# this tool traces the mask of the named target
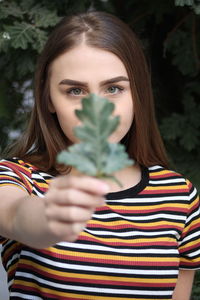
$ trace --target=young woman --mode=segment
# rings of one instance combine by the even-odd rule
[[[168,169],[168,164],[155,119],[151,86],[149,74],[141,47],[132,30],[114,16],[101,12],[90,12],[65,18],[59,23],[49,38],[39,60],[35,80],[35,104],[28,127],[24,135],[13,148],[9,158],[2,160],[0,164],[0,231],[3,248],[2,260],[8,275],[10,299],[90,299],[94,300],[157,299],[189,300],[195,270],[200,267],[200,222],[199,201],[196,190],[190,182],[175,172]],[[72,129],[79,123],[73,111],[80,107],[82,97],[94,93],[107,98],[115,104],[114,114],[120,116],[120,124],[116,132],[111,135],[110,141],[124,143],[130,157],[137,161],[134,165],[117,172],[115,176],[124,184],[122,189],[113,183],[103,181],[83,175],[73,168],[64,168],[56,163],[56,154],[77,141]]]

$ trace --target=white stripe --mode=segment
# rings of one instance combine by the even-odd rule
[[[37,173],[34,173],[32,175],[32,179],[38,179],[45,180],[50,179],[53,177],[51,175],[44,173],[40,172],[36,174]]]
[[[41,194],[33,185],[33,190],[37,195],[38,197],[43,198],[45,196],[42,192]]]
[[[194,188],[194,190],[190,193],[189,197],[190,201],[195,195],[196,197],[197,192],[196,188]]]
[[[40,175],[42,174],[40,173],[36,174],[35,172],[32,176],[33,179],[40,179],[44,180],[44,177]]]
[[[154,203],[158,202],[169,201],[188,200],[188,197],[186,196],[168,196],[160,197],[160,194],[159,197],[152,197],[146,198],[148,197],[140,198],[132,198],[116,199],[112,199],[106,200],[107,203],[111,202],[124,203],[145,203],[143,204],[150,203]]]
[[[16,292],[11,292],[10,296],[15,297],[19,297],[19,299],[35,300],[43,300],[43,298],[36,296],[25,294],[23,292],[23,294]]]
[[[194,218],[197,216],[198,217],[200,217],[199,210],[195,211],[187,218],[187,223],[188,223]]]
[[[115,268],[101,267],[89,266],[74,264],[56,262],[46,258],[41,257],[33,253],[29,253],[28,251],[22,251],[22,255],[24,255],[28,257],[32,257],[47,264],[47,265],[52,266],[50,265],[56,266],[63,269],[78,270],[85,271],[87,268],[87,271],[92,271],[96,273],[101,272],[109,273],[114,274],[132,274],[137,275],[139,274],[152,275],[152,270],[147,270],[131,269]],[[153,271],[155,275],[176,275],[178,271],[174,270],[155,270]]]
[[[198,237],[196,238],[200,240],[200,235],[199,231],[197,231],[191,234],[190,232],[189,236],[184,237],[180,244],[182,244],[184,242],[188,242],[192,239]]]
[[[9,268],[9,267],[15,259],[19,259],[20,255],[20,253],[16,253],[18,254],[13,255],[11,259],[7,262],[7,268]]]
[[[10,184],[15,185],[20,187],[27,192],[27,189],[22,185],[14,181],[10,180],[2,180],[1,179],[0,184]]]
[[[44,176],[46,180],[46,176],[48,179],[55,177],[47,173],[43,172],[39,172],[39,173],[43,178]]]
[[[0,165],[1,170],[0,168],[0,173],[3,173],[1,174],[11,176],[15,178],[19,178],[19,176],[8,168],[5,168],[7,171],[2,171],[1,169],[5,167],[2,166]]]
[[[93,216],[94,218],[99,219],[104,219],[116,218],[120,218],[126,220],[136,221],[137,220],[141,220],[145,222],[147,220],[162,219],[172,219],[172,220],[176,219],[181,220],[185,220],[185,216],[178,215],[174,216],[174,214],[163,214],[155,213],[154,215],[146,216],[136,216],[130,217],[132,216],[123,215],[115,213],[107,213],[99,215],[94,213]]]
[[[170,179],[156,180],[157,179],[153,180],[149,180],[150,185],[151,184],[156,184],[154,185],[159,184],[166,184],[170,183],[168,184],[179,183],[186,183],[185,179],[183,178],[180,178],[176,179]]]
[[[90,250],[105,251],[114,253],[125,254],[137,254],[138,256],[138,249],[130,249],[124,248],[126,249],[120,248],[121,249],[116,248],[112,248],[107,246],[104,246],[88,245],[76,243],[66,242],[63,241],[56,244],[58,245],[66,247],[80,249],[84,250],[88,250],[88,247]],[[162,253],[166,254],[166,249],[162,249],[156,248],[158,249],[151,248],[153,249],[150,248],[146,249],[141,249],[139,250],[140,254],[158,254]],[[177,250],[175,249],[170,249],[172,250],[167,249],[167,253],[170,254],[177,254]]]
[[[42,283],[51,287],[50,288],[54,287],[63,289],[68,290],[68,289],[76,291],[103,293],[115,294],[119,294],[134,295],[132,294],[139,295],[150,295],[148,294],[155,295],[171,295],[172,292],[168,290],[167,291],[163,291],[147,290],[148,291],[142,290],[134,290],[120,289],[106,288],[90,287],[86,286],[86,287],[83,286],[62,284],[54,282],[49,281],[42,278],[39,278],[39,280],[37,276],[21,272],[17,272],[17,275],[20,276],[37,280],[41,283]]]
[[[188,257],[192,257],[190,258],[197,256],[195,255],[199,255],[200,257],[200,249],[197,249],[197,250],[193,252],[188,254]]]
[[[144,236],[155,236],[166,235],[170,234],[174,236],[177,236],[177,231],[173,230],[169,231],[162,231],[152,232],[154,231],[149,232],[139,231],[135,231],[121,232],[105,231],[93,230],[85,229],[85,231],[91,234],[98,236],[105,235],[105,236],[109,235],[107,236],[126,237],[133,237],[140,236],[141,239]]]
[[[156,170],[163,169],[161,166],[157,165],[153,166],[152,166],[147,169],[151,170]]]

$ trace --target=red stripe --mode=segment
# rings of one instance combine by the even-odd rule
[[[22,248],[22,244],[21,244],[17,242],[16,242],[13,248],[11,248],[13,250],[10,250],[10,248],[7,249],[6,250],[4,253],[3,258],[3,260],[7,262],[15,253],[20,253]]]
[[[197,262],[198,263],[190,261],[188,262],[182,261],[184,262],[180,262],[180,268],[183,268],[188,267],[190,269],[194,268],[199,269],[199,263]]]
[[[18,164],[16,165],[15,163],[9,162],[3,163],[2,161],[1,165],[8,167],[13,170],[14,170],[14,171],[19,177],[22,181],[31,195],[32,191],[32,189],[30,185],[30,182],[22,175],[25,174],[29,179],[31,175],[31,171],[28,169],[24,169],[19,165]]]
[[[88,229],[95,228],[100,228],[101,230],[106,229],[114,230],[121,229],[126,229],[130,228],[135,230],[139,229],[146,230],[152,230],[163,229],[167,229],[171,230],[173,225],[173,229],[182,230],[182,227],[178,226],[179,225],[170,224],[155,226],[142,226],[142,227],[134,225],[129,224],[125,225],[127,224],[118,225],[108,226],[101,224],[95,224],[89,223],[87,226]],[[198,227],[198,226],[199,225],[195,226]]]
[[[154,190],[149,190],[145,189],[139,194],[153,194],[151,195],[158,194],[164,194],[177,193],[177,197],[179,193],[187,193],[188,191],[188,189],[185,189],[181,188],[180,190],[180,187],[176,189],[170,189],[172,190],[168,189],[156,190],[156,186]]]
[[[38,288],[28,286],[17,284],[13,284],[12,289],[12,290],[17,289],[21,290],[22,295],[24,295],[24,290],[26,291],[30,291],[38,293],[41,296],[39,297],[44,297],[46,299],[51,298],[58,299],[58,296],[60,300],[61,299],[66,300],[66,297],[63,297],[59,295],[50,294],[48,293],[42,292],[40,286],[38,286]]]
[[[151,178],[155,179],[168,178],[173,177],[182,178],[182,176],[177,173],[170,172],[165,174],[160,174],[159,172],[156,174],[151,174],[154,173],[153,169],[152,171],[151,169],[149,176],[151,180]],[[161,171],[162,173],[162,170]]]
[[[138,239],[136,240],[140,242],[128,242],[130,243],[122,242],[110,242],[108,238],[106,241],[102,241],[101,239],[101,244],[110,245],[120,246],[129,247],[140,246],[138,247],[147,246],[151,247],[155,246],[157,247],[162,246],[166,246],[170,247],[171,246],[176,246],[176,242],[171,242],[163,241],[165,242],[158,241],[154,242],[153,239],[149,242],[142,242]],[[98,242],[99,245],[99,241],[98,238],[94,238],[86,236],[81,236],[80,234],[79,239],[80,240],[85,240],[93,242]]]
[[[41,192],[46,192],[48,189],[49,188],[47,184],[45,187],[41,187],[34,179],[33,183],[34,181],[34,186]]]
[[[96,258],[73,255],[66,254],[66,256],[64,253],[60,255],[59,256],[60,259],[66,259],[66,261],[70,261],[68,260],[75,261],[80,261],[91,263],[89,262],[100,264],[104,263],[109,264],[117,265],[132,266],[144,266],[148,265],[149,266],[177,266],[178,263],[176,262],[165,262],[163,257],[163,261],[159,262],[155,261],[154,262],[148,261],[142,261],[142,257],[138,257],[140,258],[138,260],[134,258],[134,260],[130,255],[130,260],[128,261],[123,260],[123,256],[121,255],[119,256],[122,256],[122,259],[120,260],[109,259],[109,255],[105,255],[105,256],[106,257],[102,258],[94,257]],[[46,251],[47,256],[48,255],[48,251]],[[55,257],[59,257],[58,256],[57,254]],[[133,255],[132,255],[133,257],[135,256]]]
[[[134,206],[133,209],[127,209],[126,205],[125,207],[124,205],[124,209],[118,209],[117,206],[114,210],[115,212],[119,212],[122,213],[126,212],[126,214],[133,213],[145,213],[161,211],[166,211],[166,210],[182,212],[188,212],[187,208],[173,206],[163,207],[157,207],[157,206],[155,203],[154,205],[150,205],[154,207],[154,208],[149,209],[145,209],[145,207],[140,209],[134,209]],[[111,207],[107,206],[103,206],[96,209],[97,212],[109,211],[112,209],[112,205]],[[197,204],[198,206],[198,203]]]
[[[30,177],[31,172],[28,168],[17,163],[11,162],[7,162],[5,163],[1,163],[1,164],[6,166],[14,170],[15,171],[20,172],[24,174],[28,177]]]
[[[180,247],[180,254],[184,253],[190,250],[193,250],[194,252],[194,248],[199,249],[200,247],[200,242],[196,243],[194,245],[186,247],[183,246],[183,247],[184,248]]]
[[[194,224],[193,226],[189,226],[189,229],[184,232],[181,237],[183,240],[186,235],[187,237],[188,231],[191,232],[196,229],[198,229],[195,231],[199,231],[200,229],[200,224],[198,223]]]
[[[189,211],[185,208],[168,207],[161,207],[159,208],[151,209],[135,210],[133,209],[129,210],[123,209],[125,210],[121,209],[115,209],[115,212],[122,213],[127,212],[123,215],[128,215],[130,212],[130,214],[133,213],[139,213],[137,214],[143,213],[141,214],[151,213],[155,212],[155,213],[159,212],[160,213],[167,211],[176,211],[186,213]]]
[[[101,264],[103,263],[116,265],[133,266],[137,266],[135,267],[142,266],[170,266],[178,266],[179,260],[176,261],[178,262],[164,262],[164,257],[162,262],[158,262],[156,261],[154,262],[137,260],[135,262],[130,255],[129,259],[130,257],[130,261],[117,260],[109,259],[106,255],[105,258],[100,259],[94,258],[81,257],[73,256],[67,256],[68,260],[76,261],[79,262],[79,261],[96,263],[96,264],[100,263]],[[141,257],[140,259],[142,259]]]
[[[0,179],[2,180],[6,180],[12,183],[13,182],[15,182],[21,185],[22,185],[21,181],[13,177],[12,178],[8,175],[9,176],[3,175],[5,176],[0,175]]]

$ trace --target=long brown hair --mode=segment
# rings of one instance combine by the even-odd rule
[[[58,56],[78,45],[81,41],[84,33],[86,45],[108,51],[118,56],[123,63],[129,76],[134,104],[134,121],[129,131],[122,141],[125,145],[130,157],[135,159],[138,163],[144,166],[151,166],[157,164],[167,167],[168,164],[163,144],[155,118],[152,90],[150,76],[142,48],[137,38],[131,29],[117,17],[104,12],[89,12],[63,18],[51,34],[38,61],[35,77],[35,103],[27,129],[21,139],[17,143],[13,149],[12,154],[31,163],[43,170],[55,174],[59,172],[56,163],[56,157],[57,153],[65,148],[69,145],[69,141],[62,131],[56,116],[50,112],[48,107],[50,99],[49,84],[49,72],[51,64]]]

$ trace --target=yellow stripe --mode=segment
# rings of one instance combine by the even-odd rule
[[[131,260],[143,262],[143,261],[154,262],[170,261],[168,262],[176,261],[174,262],[178,261],[178,258],[174,257],[176,258],[168,257],[170,258],[148,257],[143,257],[138,259],[138,256],[131,256],[131,253],[129,257],[123,256],[119,256],[111,255],[105,254],[107,255],[98,254],[98,259],[102,259],[107,261],[112,260],[121,261],[125,261],[129,262]],[[67,251],[51,248],[49,248],[50,252],[53,252],[57,254],[62,254],[70,256],[77,256],[75,252],[73,251]],[[83,257],[96,259],[97,257],[97,255],[93,253],[88,253],[84,252],[82,256]],[[78,254],[81,256],[81,253]],[[122,266],[123,268],[123,265]]]
[[[150,171],[150,173],[152,176],[156,176],[168,174],[175,174],[171,171],[167,170],[161,170],[163,171],[156,172]]]
[[[11,252],[16,248],[17,250],[17,248],[22,246],[21,245],[19,242],[15,242],[13,245],[9,246],[10,247],[6,249],[3,256],[6,257],[8,257],[11,258],[9,257]]]
[[[97,296],[84,294],[76,295],[78,294],[68,293],[62,292],[51,289],[45,288],[37,285],[31,282],[27,282],[18,280],[16,280],[15,279],[14,284],[22,285],[22,289],[24,285],[25,286],[36,288],[45,293],[47,293],[58,296],[63,297],[74,298],[90,299],[93,300],[116,300],[116,297],[109,297]],[[127,298],[118,298],[117,296],[117,300],[127,300]],[[134,300],[138,300],[138,298],[130,298],[128,299]],[[140,300],[149,300],[145,298],[144,298],[140,298]],[[165,298],[162,298],[162,300],[165,300]]]
[[[109,246],[109,242],[112,242],[116,244],[119,242],[120,243],[128,244],[132,243],[134,244],[138,244],[146,242],[150,243],[150,237],[146,238],[141,238],[141,237],[138,239],[132,239],[108,238],[102,238],[98,236],[99,237],[95,237],[96,240],[104,242],[107,242]],[[157,237],[153,237],[152,236],[154,244],[156,242],[174,242],[174,238],[164,237],[165,238]],[[92,235],[86,232],[82,232],[81,235],[82,236],[90,237],[95,238]]]
[[[145,188],[145,192],[147,190],[177,190],[184,189],[188,186],[184,185],[179,185],[173,186],[175,185],[171,186],[166,186],[162,185],[164,186],[148,186]]]
[[[187,249],[189,247],[193,247],[193,252],[195,248],[198,249],[198,245],[199,243],[197,239],[195,240],[190,242],[182,246],[181,245],[179,249],[182,250]],[[199,259],[200,261],[200,256]],[[193,258],[192,259],[193,261]]]
[[[199,219],[195,220],[193,220],[193,222],[189,224],[189,225],[184,228],[183,233],[190,231],[190,228],[193,226],[197,224],[199,224]]]
[[[91,220],[86,223],[88,224],[92,224],[101,226],[102,224],[106,226],[106,227],[113,226],[118,226],[125,225],[125,226],[129,225],[132,227],[139,227],[139,228],[143,227],[160,226],[164,225],[171,226],[175,225],[181,227],[183,227],[183,225],[174,221],[175,222],[169,221],[162,221],[156,222],[141,223],[133,222],[125,220],[111,221],[105,222],[91,219]]]
[[[192,202],[192,205],[190,205],[191,208],[195,206],[197,205],[195,204],[199,204],[199,196],[195,197],[197,198]]]
[[[14,269],[15,271],[19,262],[18,260],[15,264],[8,267],[9,269],[8,270],[8,274],[12,272]]]
[[[19,159],[18,162],[14,163],[16,162],[11,162],[14,164],[18,167],[20,164],[20,167],[27,171],[31,173],[31,170],[27,167],[34,167],[33,164],[29,163],[26,162],[26,163],[22,160]],[[24,162],[26,165],[27,166],[24,166]]]
[[[36,185],[40,187],[44,187],[44,188],[48,187],[48,184],[46,183],[36,182]]]
[[[200,258],[198,257],[199,258],[195,258],[189,259],[191,258],[186,259],[183,257],[181,257],[180,260],[182,262],[189,262],[192,266],[192,263],[200,263]]]
[[[12,186],[13,188],[13,186],[17,188],[19,188],[24,191],[25,191],[24,188],[23,189],[20,185],[16,185],[18,184],[15,182],[16,184],[12,183],[8,183],[10,182],[6,183],[1,184],[3,183],[0,184],[2,186]],[[23,184],[19,181],[18,180],[19,183],[20,184],[24,186],[26,188],[25,184]]]
[[[158,209],[167,207],[171,208],[170,207],[174,209],[175,208],[186,208],[187,206],[187,204],[176,204],[178,203],[172,204],[164,204],[156,205],[156,203],[152,203],[154,204],[151,204],[151,206],[143,207],[145,206],[125,206],[127,205],[121,206],[123,205],[119,206],[114,205],[116,206],[114,206],[115,210],[124,210],[126,211],[131,210],[135,211],[133,210],[141,210],[145,212],[145,210],[154,209]],[[108,206],[112,208],[112,205],[106,205]]]
[[[81,274],[66,272],[57,271],[52,269],[50,269],[34,262],[32,262],[28,260],[22,259],[21,262],[22,263],[29,266],[33,266],[36,270],[41,270],[45,272],[56,276],[60,276],[65,278],[77,278],[77,275],[79,279],[98,280],[113,281],[120,282],[128,282],[133,283],[131,282],[138,283],[155,283],[155,278],[151,279],[152,278],[133,278],[119,277],[111,276],[99,275],[91,274],[93,275],[85,274]],[[177,279],[175,278],[167,279],[169,278],[159,278],[158,281],[160,283],[176,283]]]

